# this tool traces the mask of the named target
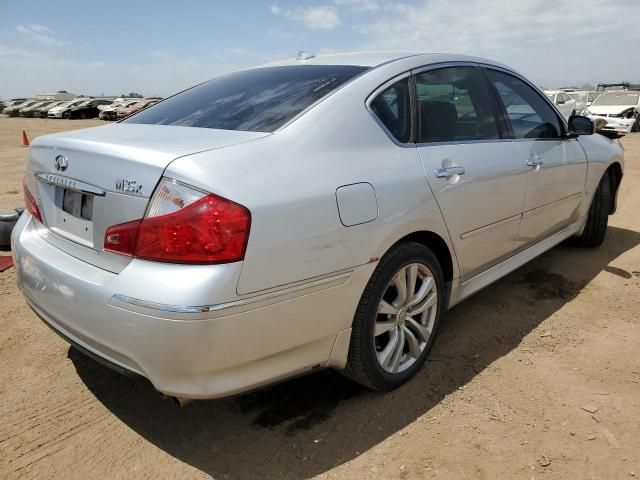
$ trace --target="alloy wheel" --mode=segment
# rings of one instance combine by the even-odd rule
[[[393,374],[402,372],[415,363],[425,349],[433,332],[436,318],[438,302],[438,293],[435,280],[431,271],[425,264],[413,263],[401,268],[393,277],[387,286],[378,305],[374,331],[374,339],[377,359],[381,369]]]

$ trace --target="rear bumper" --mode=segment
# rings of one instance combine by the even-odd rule
[[[350,322],[373,264],[291,290],[283,290],[255,297],[217,303],[214,296],[228,290],[230,281],[235,288],[241,264],[198,267],[215,270],[214,274],[188,274],[191,284],[186,286],[179,270],[186,266],[171,266],[176,273],[167,276],[167,265],[133,260],[119,275],[107,272],[68,255],[41,238],[29,214],[24,214],[14,230],[12,241],[18,284],[33,309],[48,325],[82,350],[98,357],[117,369],[141,375],[149,379],[156,389],[168,395],[190,398],[213,398],[239,393],[323,366],[342,367],[346,360]],[[207,303],[210,307],[207,312],[183,311],[158,301],[164,298],[171,304],[177,303],[176,291],[183,290],[184,305],[198,304],[191,291],[213,292]],[[150,286],[147,298],[139,302],[119,295],[129,294],[139,299],[141,290],[132,287],[132,278],[137,284]]]

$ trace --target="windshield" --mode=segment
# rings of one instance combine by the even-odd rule
[[[59,107],[65,107],[70,105],[74,102],[70,101],[68,101],[66,102],[60,103],[60,104],[56,106]]]
[[[72,101],[66,102],[58,106],[61,107],[70,107],[77,106],[85,102],[86,101],[83,100],[79,101]]]
[[[299,66],[269,67],[245,70],[211,80],[176,95],[162,102],[152,106],[129,118],[124,122],[133,123],[186,126],[231,130],[273,132],[312,104],[367,68],[356,66],[337,66],[303,65]]]
[[[610,93],[603,93],[594,101],[592,105],[597,106],[615,106],[634,105],[638,104],[639,93],[617,92],[612,92]]]
[[[554,94],[552,93],[546,93],[545,95],[552,101],[554,100]]]

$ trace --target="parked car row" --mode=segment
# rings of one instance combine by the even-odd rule
[[[105,120],[116,120],[121,119],[159,102],[163,98],[157,97],[151,97],[143,99],[124,99],[112,102],[111,104],[100,109],[99,118]]]
[[[115,120],[124,118],[162,100],[160,97],[140,98],[100,98],[80,97],[72,100],[62,101],[19,98],[11,100],[3,106],[1,112],[11,117],[25,117],[59,119],[86,119],[99,118],[105,120]]]
[[[546,95],[566,118],[576,114],[588,117],[595,121],[607,123],[598,130],[604,132],[611,132],[623,135],[633,132],[640,132],[640,91],[625,89],[605,91],[590,91],[566,88],[557,90],[544,90]],[[624,84],[620,84],[615,88],[620,88]]]
[[[600,130],[615,132],[619,134],[627,134],[633,132],[640,132],[640,91],[622,90],[620,91],[610,91],[602,93],[586,108],[582,111],[582,115],[590,118],[595,121],[602,120],[607,122]]]

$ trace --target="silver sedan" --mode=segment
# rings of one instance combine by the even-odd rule
[[[39,137],[31,146],[24,186],[28,210],[14,230],[12,241],[19,286],[36,314],[77,348],[118,370],[147,377],[159,392],[182,400],[221,397],[322,368],[334,368],[374,390],[396,388],[420,370],[434,341],[440,318],[448,308],[571,236],[579,244],[591,248],[602,244],[623,172],[622,147],[597,133],[588,117],[565,118],[531,82],[510,68],[484,59],[454,55],[369,53],[301,57],[221,76],[171,97],[116,124]]]

